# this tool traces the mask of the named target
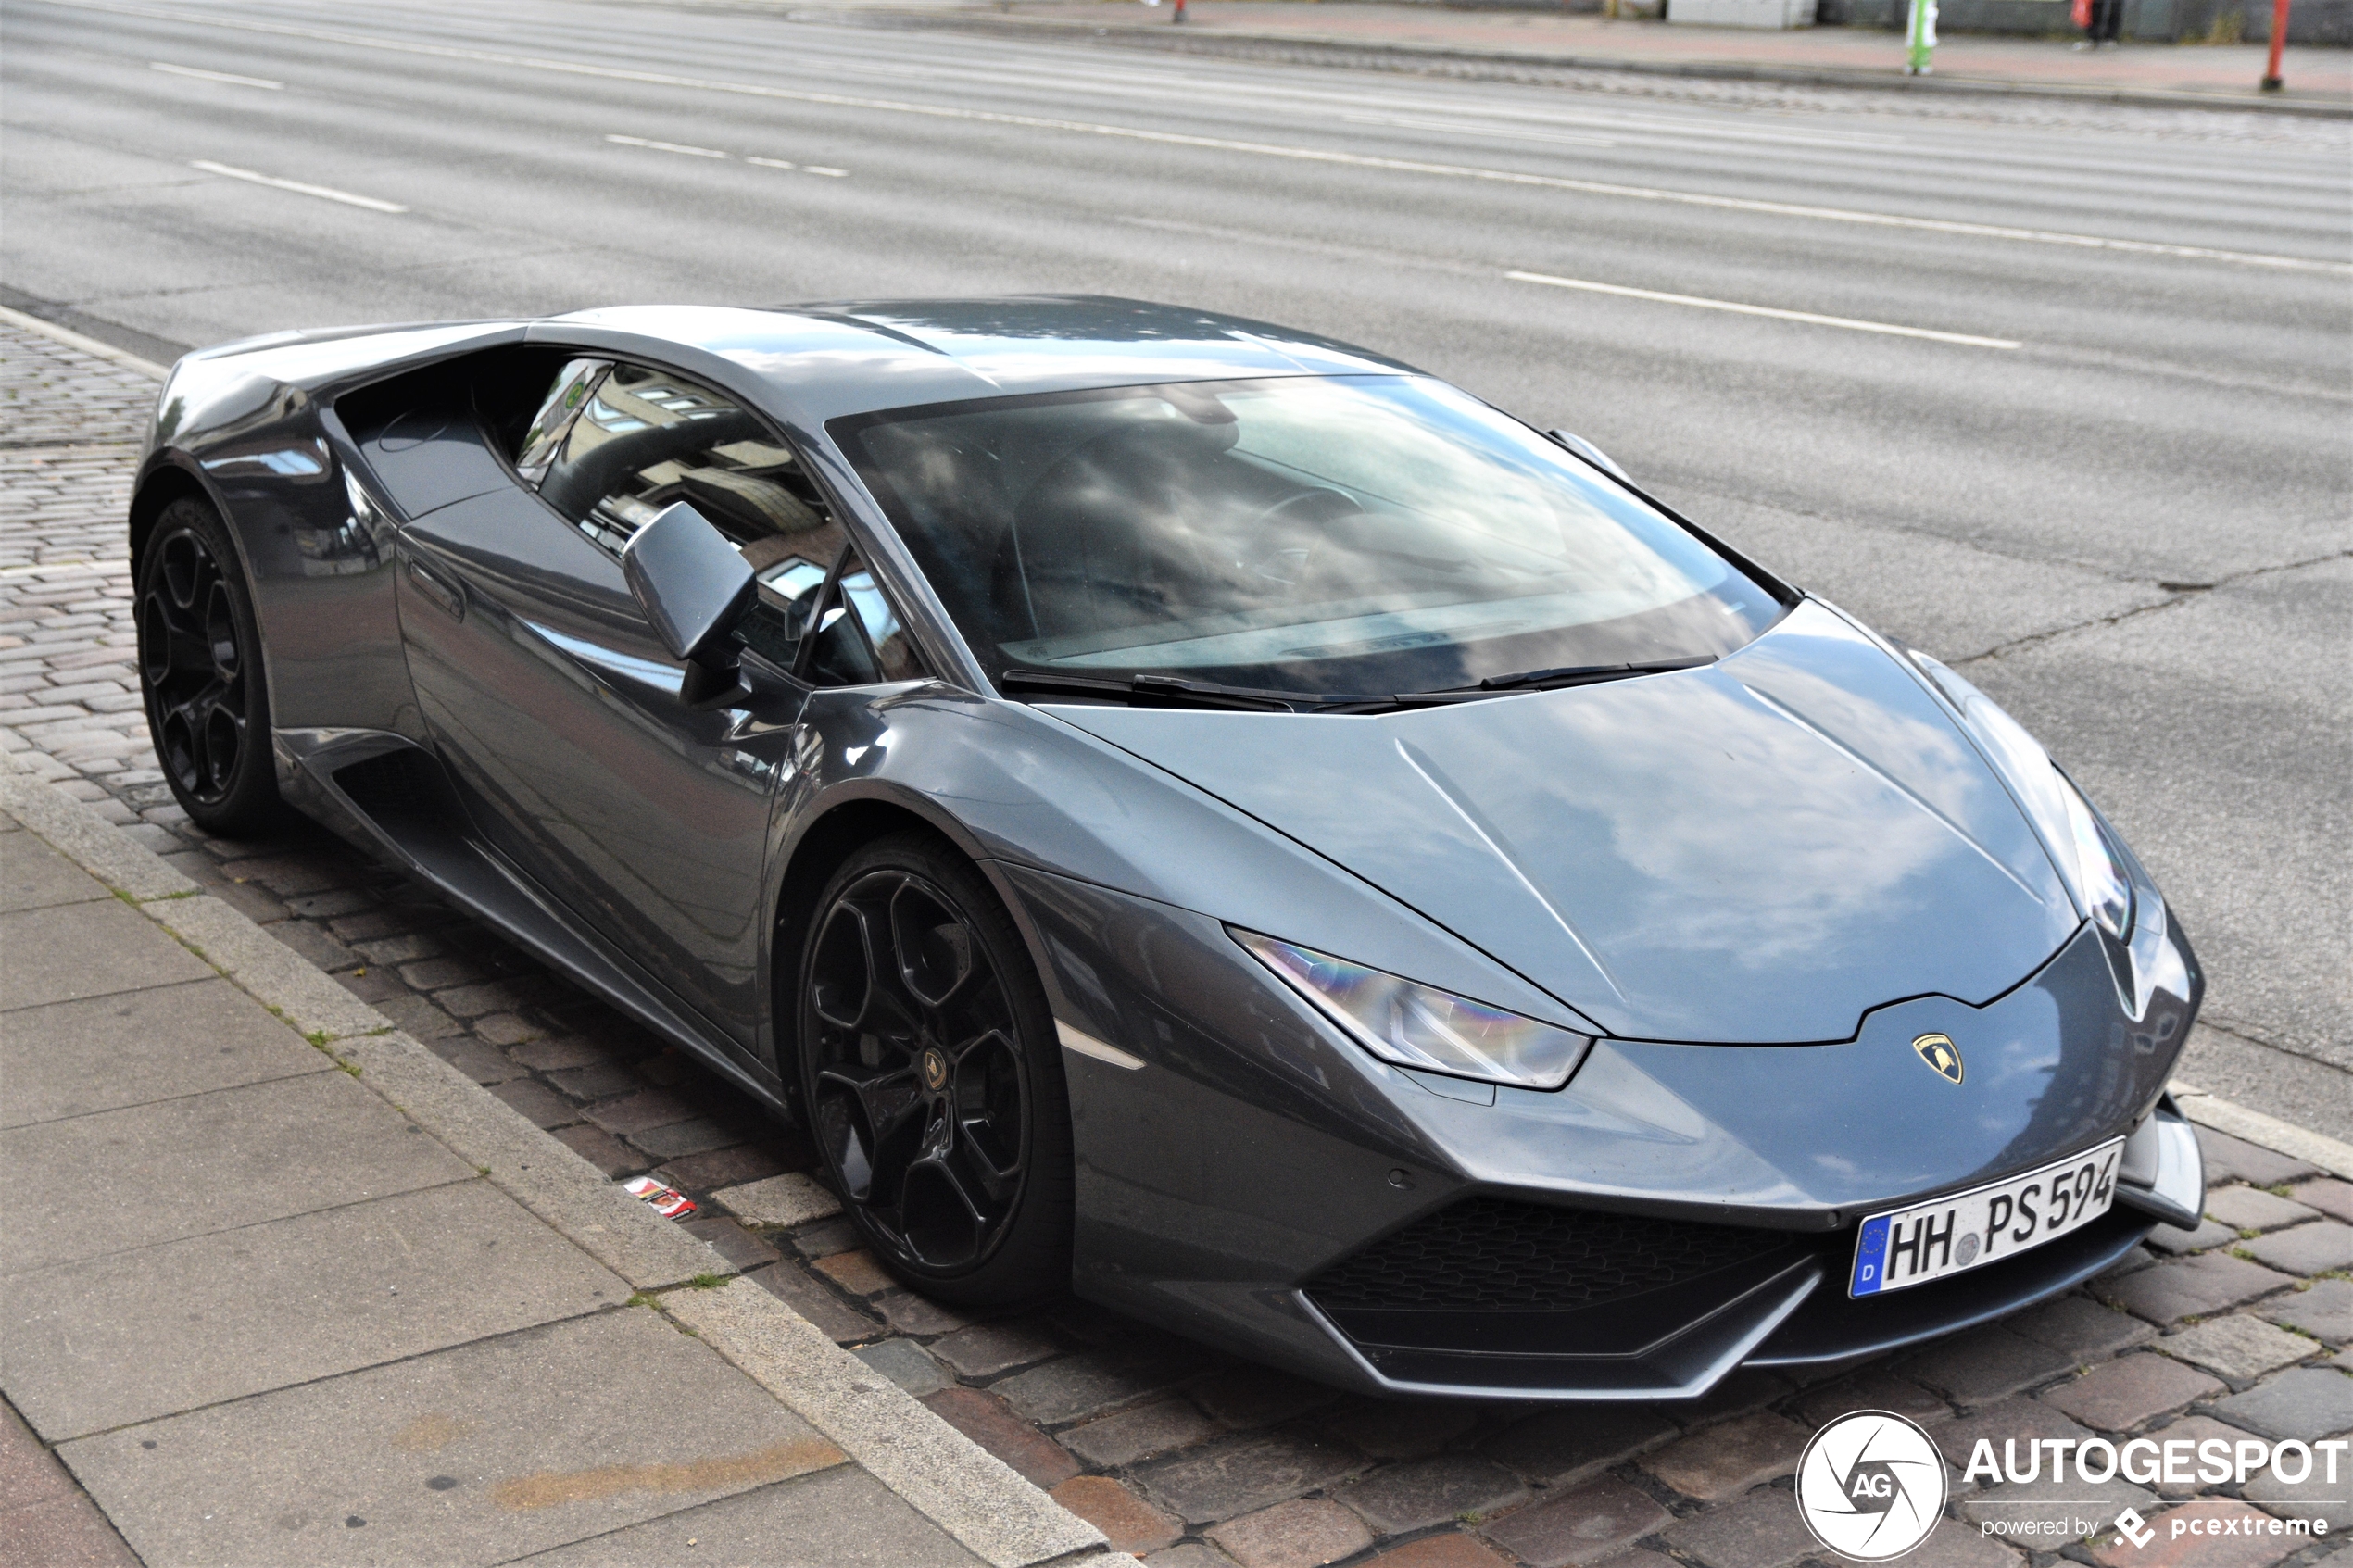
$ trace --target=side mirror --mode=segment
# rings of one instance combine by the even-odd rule
[[[621,554],[625,581],[667,649],[688,665],[681,698],[693,707],[733,693],[738,683],[737,662],[727,639],[753,602],[757,588],[753,570],[741,555],[692,505],[681,501],[668,508],[632,537]]]
[[[1622,482],[1632,484],[1631,477],[1616,462],[1591,442],[1568,431],[1556,429],[1546,433],[1548,436],[1575,456]]]

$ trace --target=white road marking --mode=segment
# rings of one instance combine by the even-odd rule
[[[724,151],[673,143],[618,134],[609,134],[604,138],[609,143],[671,153],[716,159],[726,159],[731,156]]]
[[[163,62],[149,62],[151,69],[168,74],[223,83],[242,85],[269,90],[283,90],[283,83],[278,81],[180,66]]]
[[[849,171],[831,167],[800,165],[786,160],[747,156],[743,158],[747,163],[762,167],[801,172],[821,177],[837,178],[847,177]]]
[[[319,185],[274,177],[207,160],[193,160],[190,166],[199,170],[290,192],[314,196],[380,212],[397,214],[409,210],[405,206]]]
[[[391,40],[371,35],[250,19],[195,16],[185,12],[88,0],[54,0],[74,8],[345,44],[388,53],[497,65],[557,74],[968,122],[1007,125],[1322,163],[1577,192],[1580,194],[1990,239],[2353,276],[2353,263],[1748,198],[1295,146],[1035,116],[785,88],[495,51]]]
[[[2023,346],[2020,342],[1770,307],[1554,276],[1515,270],[1504,274],[1513,280],[1550,286],[1877,333],[1923,339],[1964,345],[2010,350]]]
[[[749,156],[743,160],[752,165],[786,170],[796,170],[800,167],[790,161]]]
[[[841,169],[821,166],[805,166],[804,171],[816,176],[834,178],[848,177],[849,171]]]
[[[1351,112],[1340,117],[1349,122],[1475,136],[1604,147],[1617,146],[1617,142],[1611,138],[1583,133],[1448,120],[1386,116]]]

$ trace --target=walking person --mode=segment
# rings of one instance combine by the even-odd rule
[[[2086,31],[2086,37],[2071,46],[2078,51],[2120,46],[2124,0],[2074,0],[2070,20]]]

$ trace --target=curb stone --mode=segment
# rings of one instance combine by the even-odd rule
[[[49,336],[81,351],[145,374],[160,382],[168,378],[169,368],[62,326],[6,307],[0,307],[0,322]]]
[[[208,895],[84,804],[32,775],[14,756],[0,755],[0,807],[136,907],[270,1010],[301,1031],[397,1110],[483,1171],[488,1180],[642,1292],[685,1286],[658,1299],[661,1311],[698,1334],[926,1517],[995,1568],[1030,1568],[1083,1561],[1091,1568],[1126,1568],[1135,1559],[1100,1554],[1106,1537],[835,1344],[767,1291],[736,1277],[712,1290],[687,1282],[735,1274],[717,1251],[660,1217],[572,1151],[392,1024],[242,914]]]
[[[2196,1086],[2177,1079],[2169,1085],[2184,1115],[2192,1121],[2321,1168],[2340,1178],[2353,1180],[2353,1146],[2213,1096]]]

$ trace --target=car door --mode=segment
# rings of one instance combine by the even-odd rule
[[[700,711],[679,700],[683,666],[667,653],[625,584],[618,554],[635,529],[675,500],[689,500],[752,559],[761,590],[744,631],[749,654],[787,673],[799,656],[799,630],[840,551],[841,532],[786,441],[728,398],[658,367],[583,359],[563,368],[514,457],[512,483],[416,518],[402,530],[401,620],[412,679],[424,720],[485,836],[640,969],[749,1049],[764,1056],[765,997],[759,984],[767,826],[806,687],[792,679],[771,679],[769,695]]]

